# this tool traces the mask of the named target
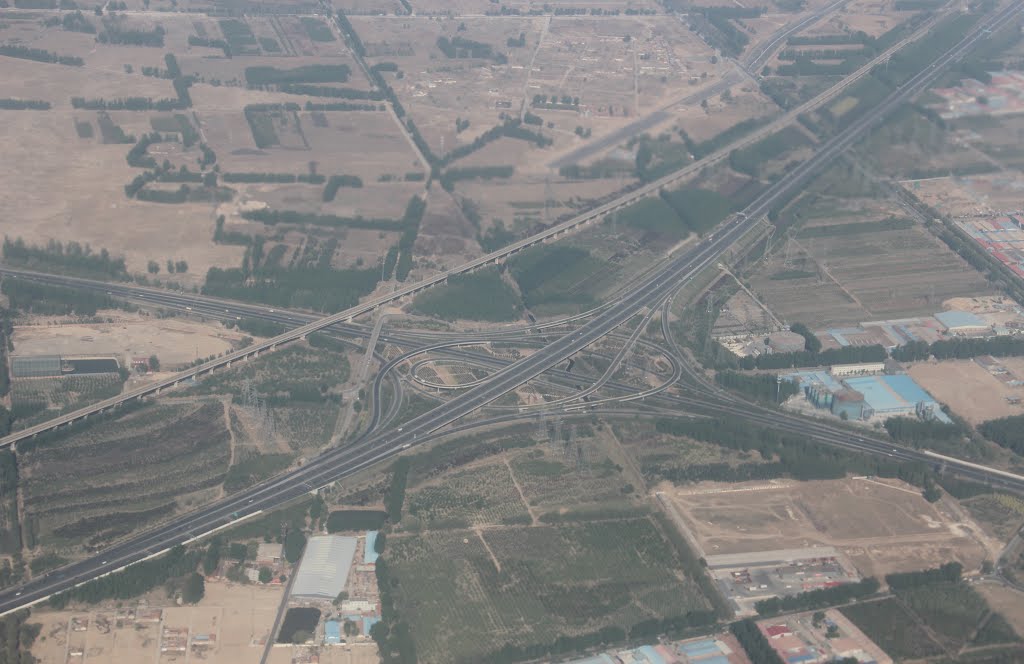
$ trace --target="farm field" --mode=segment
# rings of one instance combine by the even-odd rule
[[[891,572],[916,570],[957,559],[968,570],[976,570],[989,553],[968,534],[979,527],[939,504],[926,503],[914,487],[892,480],[845,479],[807,482],[781,481],[734,484],[703,483],[663,489],[678,507],[701,546],[705,555],[752,552],[815,546],[834,546],[849,558],[862,576],[883,576]]]
[[[120,394],[125,383],[124,379],[117,373],[73,375],[39,378],[15,378],[11,383],[11,409],[16,419],[16,428],[24,428],[59,415]]]
[[[970,296],[988,292],[988,286],[983,277],[923,228],[894,219],[891,210],[856,206],[852,209],[823,202],[802,207],[800,202],[792,206],[808,219],[789,242],[790,250],[779,250],[751,279],[753,289],[782,320],[805,323],[813,329],[861,322],[935,313],[948,298]],[[788,277],[804,271],[812,276]],[[791,262],[785,263],[787,252]]]
[[[613,623],[626,628],[646,618],[673,616],[708,609],[697,585],[673,572],[679,564],[672,549],[652,521],[643,518],[546,526],[493,528],[481,531],[459,530],[430,532],[415,536],[389,538],[387,560],[389,573],[399,580],[396,601],[398,611],[408,619],[422,661],[439,661],[446,658],[479,660],[506,643],[550,643],[560,635],[581,634]],[[553,551],[572,552],[571,556],[550,555]]]

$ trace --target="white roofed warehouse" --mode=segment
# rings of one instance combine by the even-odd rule
[[[290,596],[297,598],[334,600],[345,587],[350,568],[356,552],[357,538],[328,535],[310,538],[299,566]]]

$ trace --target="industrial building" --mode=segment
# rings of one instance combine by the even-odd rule
[[[991,331],[989,324],[982,318],[970,312],[953,310],[935,314],[935,318],[946,327],[947,333],[951,335],[962,336],[971,336],[983,334]]]
[[[291,596],[296,598],[334,600],[344,588],[355,555],[358,538],[332,535],[311,537],[308,542],[297,572],[292,589]]]
[[[865,371],[857,371],[854,365],[835,367],[830,371],[803,371],[783,375],[781,379],[793,381],[799,384],[807,401],[818,409],[826,409],[835,416],[849,420],[868,420],[874,417],[887,418],[895,416],[915,416],[927,420],[936,420],[947,423],[951,420],[942,410],[940,404],[908,375],[903,373],[877,374],[880,370],[894,371],[895,367],[880,363],[864,364]]]
[[[334,645],[341,644],[342,642],[341,626],[339,622],[334,620],[330,620],[325,623],[324,630],[324,645]]]

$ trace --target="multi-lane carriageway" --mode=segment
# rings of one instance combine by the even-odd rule
[[[900,87],[874,109],[823,145],[815,154],[768,188],[746,209],[720,226],[711,236],[652,273],[577,330],[558,339],[541,350],[495,374],[491,380],[414,419],[397,430],[365,437],[343,448],[330,449],[296,469],[218,502],[174,519],[150,531],[127,540],[90,559],[80,561],[18,587],[0,593],[0,613],[14,610],[141,560],[289,500],[392,457],[411,446],[433,439],[443,428],[536,376],[607,334],[645,308],[656,306],[683,284],[711,264],[757,224],[770,208],[793,192],[890,112],[925,88],[943,67],[957,60],[992,29],[1020,12],[1024,0],[1017,0],[980,20],[965,38]],[[384,298],[301,327],[221,360],[216,367],[332,325],[390,300]],[[878,449],[878,442],[841,432],[832,442],[839,446],[914,461],[916,451],[898,448]],[[949,459],[959,474],[990,481],[995,478],[1018,491],[1024,491],[1024,478],[1005,477]],[[424,282],[405,288],[403,294],[412,294],[425,287]],[[160,385],[165,387],[197,373],[187,373]],[[532,238],[521,243],[516,251],[538,240]],[[587,213],[600,216],[609,210]]]
[[[193,367],[161,381],[134,389],[51,420],[0,438],[0,447],[103,412],[124,402],[157,394],[184,381],[204,375],[222,367],[229,367],[232,363],[254,357],[263,352],[275,350],[277,346],[299,339],[340,322],[349,322],[361,315],[374,311],[380,307],[444,282],[451,276],[462,274],[502,261],[527,248],[555,240],[575,230],[593,223],[669,185],[727,157],[731,151],[751,144],[791,124],[798,116],[834,99],[852,84],[869,73],[874,66],[885,61],[905,45],[926,34],[932,22],[888,49],[861,68],[843,79],[816,97],[787,112],[758,130],[719,150],[675,172],[626,193],[589,211],[559,223],[539,233],[457,267],[367,301],[344,311],[313,321],[272,338]]]

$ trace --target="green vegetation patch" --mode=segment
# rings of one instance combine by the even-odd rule
[[[674,242],[686,237],[689,231],[674,208],[665,201],[659,197],[649,197],[632,204],[615,213],[618,222],[670,242]]]
[[[0,451],[0,552],[10,554],[21,553],[21,538],[17,504],[18,472],[17,462],[14,453],[6,449]]]
[[[793,150],[810,144],[811,142],[804,133],[794,127],[788,127],[747,147],[732,151],[729,156],[730,167],[734,170],[755,177],[762,175],[765,164]]]
[[[968,641],[988,611],[987,603],[975,590],[962,582],[929,584],[898,592],[900,598],[949,648],[958,649]]]
[[[662,196],[691,230],[698,234],[702,234],[713,228],[730,214],[734,209],[729,199],[715,191],[692,187],[685,187],[671,191],[662,191]]]
[[[503,279],[497,268],[492,267],[468,274],[451,276],[445,285],[437,286],[418,295],[413,302],[413,309],[418,312],[439,317],[448,320],[464,319],[469,320],[504,321],[514,320],[520,317],[522,310],[522,301],[514,290]]]
[[[310,17],[301,17],[302,24],[310,39],[317,42],[330,42],[335,41],[335,36],[329,27],[321,19]]]
[[[251,86],[262,85],[273,85],[311,83],[346,83],[351,75],[351,69],[345,64],[336,65],[314,64],[287,69],[280,69],[270,66],[250,66],[245,69],[246,82]]]
[[[357,531],[378,530],[383,527],[388,517],[388,512],[376,510],[335,510],[329,514],[326,524],[327,531],[331,533],[347,531]]]
[[[615,273],[607,264],[592,257],[588,251],[580,248],[557,245],[543,245],[525,250],[514,256],[508,263],[512,274],[519,285],[525,303],[530,309],[541,305],[569,306],[576,308],[583,308],[595,305],[600,288],[610,285],[614,279]]]
[[[647,518],[628,519],[531,527],[511,527],[482,531],[487,547],[475,532],[466,530],[428,532],[412,536],[389,536],[384,564],[394,584],[394,600],[398,615],[408,622],[421,661],[500,661],[492,655],[508,642],[522,647],[550,645],[562,636],[576,636],[615,627],[624,639],[626,631],[647,620],[692,615],[708,616],[709,606],[697,585],[687,579],[679,580],[681,561],[655,524]]]
[[[925,657],[943,653],[942,648],[932,640],[900,602],[892,597],[880,601],[860,603],[844,607],[840,611],[884,651],[896,659],[906,658],[911,659]]]
[[[224,480],[224,489],[229,492],[238,491],[274,475],[287,468],[291,464],[292,456],[287,454],[250,454],[235,460],[228,470]]]

